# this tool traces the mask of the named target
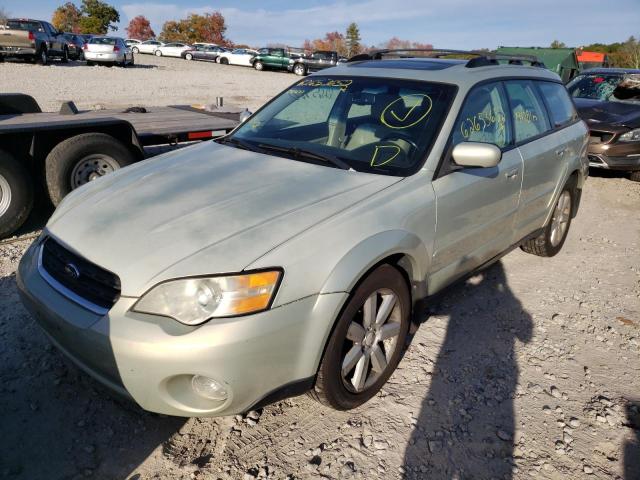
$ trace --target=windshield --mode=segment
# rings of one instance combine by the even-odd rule
[[[116,45],[117,43],[117,39],[113,38],[105,37],[95,37],[91,39],[90,39],[89,43],[91,44],[100,45]]]
[[[333,166],[344,164],[356,170],[391,175],[404,176],[412,174],[420,168],[437,134],[457,88],[449,85],[395,79],[322,76],[314,76],[303,80],[285,91],[252,117],[235,132],[229,140],[251,145],[266,153]]]
[[[605,101],[613,100],[612,96],[614,91],[623,78],[621,74],[590,74],[578,76],[567,85],[567,89],[572,97],[577,98],[582,98]]]

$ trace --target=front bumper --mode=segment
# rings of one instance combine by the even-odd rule
[[[620,142],[616,141],[619,134],[610,134],[614,136],[613,141],[603,142],[599,142],[597,137],[590,142],[588,150],[589,166],[591,167],[608,169],[613,170],[640,170],[640,142]]]
[[[621,157],[616,157],[600,154],[595,154],[589,153],[588,156],[590,167],[614,170],[631,171],[640,170],[640,154]]]
[[[85,56],[85,60],[90,61],[96,62],[113,63],[119,63],[123,62],[125,57],[124,54],[110,53],[98,53],[86,51],[84,55]]]
[[[122,297],[105,316],[94,314],[60,294],[43,279],[37,269],[37,242],[25,254],[18,269],[17,282],[23,302],[54,343],[80,367],[109,388],[132,399],[146,410],[176,416],[219,416],[244,412],[265,398],[270,397],[282,387],[314,376],[331,326],[347,296],[343,293],[311,296],[255,315],[210,321],[198,327],[185,326],[171,319],[129,311],[138,298]],[[223,383],[229,392],[229,398],[223,402],[206,399],[193,392],[191,381],[192,375],[204,375]]]

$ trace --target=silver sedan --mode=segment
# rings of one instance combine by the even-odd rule
[[[92,65],[96,63],[115,64],[125,67],[134,64],[134,54],[121,38],[104,36],[97,36],[90,39],[84,46],[84,55],[88,65]]]

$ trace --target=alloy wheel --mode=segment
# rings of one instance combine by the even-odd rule
[[[567,230],[571,212],[571,195],[568,190],[564,190],[561,194],[554,210],[551,225],[550,243],[555,247],[562,241]]]
[[[367,299],[349,324],[344,345],[341,366],[341,375],[343,383],[347,390],[357,393],[364,391],[376,382],[385,371],[394,353],[398,347],[398,337],[401,331],[401,324],[402,314],[397,295],[389,289],[381,289],[372,293]]]

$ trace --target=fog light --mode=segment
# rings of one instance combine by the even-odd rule
[[[192,377],[192,388],[196,393],[205,398],[216,401],[225,401],[228,397],[228,393],[226,387],[220,382],[205,376],[196,375]]]

